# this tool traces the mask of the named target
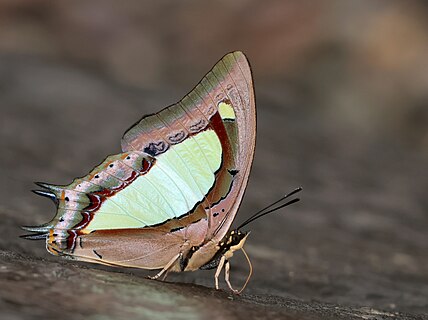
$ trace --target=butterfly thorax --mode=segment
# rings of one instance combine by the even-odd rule
[[[245,233],[238,230],[230,230],[219,243],[209,242],[201,246],[193,246],[185,257],[181,261],[181,270],[184,271],[193,270],[198,268],[204,270],[212,269],[217,267],[223,255],[227,259],[231,258],[234,252],[241,249],[244,245],[249,233]],[[205,261],[201,263],[200,257],[205,256]],[[206,259],[207,255],[211,257],[207,262]],[[211,256],[206,254],[211,251]]]

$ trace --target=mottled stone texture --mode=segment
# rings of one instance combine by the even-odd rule
[[[427,5],[421,1],[295,1],[183,2],[169,1],[144,3],[140,1],[117,2],[113,1],[2,1],[0,3],[0,216],[0,319],[257,319],[426,319],[428,315],[428,179],[428,72]],[[242,221],[256,210],[297,186],[303,186],[302,202],[248,226],[252,231],[246,246],[253,263],[254,275],[244,294],[237,296],[213,289],[213,270],[171,275],[166,283],[148,280],[146,271],[110,268],[69,261],[48,255],[42,242],[21,240],[19,226],[45,222],[53,216],[53,204],[29,192],[34,186],[31,181],[43,181],[60,184],[85,174],[106,156],[119,151],[121,134],[144,114],[153,112],[180,99],[223,54],[236,49],[246,52],[253,66],[258,110],[258,138],[255,162],[248,190],[237,219]],[[238,287],[245,279],[248,269],[244,258],[239,253],[232,261],[232,282]]]

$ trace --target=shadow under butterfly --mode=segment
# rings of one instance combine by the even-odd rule
[[[254,156],[256,133],[256,113],[254,91],[250,66],[244,54],[238,51],[225,55],[199,83],[196,87],[181,100],[157,113],[145,116],[124,133],[121,143],[123,153],[109,156],[86,176],[74,179],[70,185],[56,185],[37,183],[44,190],[33,190],[36,194],[48,197],[55,202],[57,209],[55,217],[48,223],[38,226],[22,228],[35,234],[22,236],[27,239],[46,239],[47,250],[52,254],[65,256],[73,259],[113,266],[130,267],[162,270],[151,279],[165,278],[169,271],[177,272],[217,268],[215,275],[215,288],[219,289],[218,280],[220,272],[225,268],[225,281],[234,293],[241,293],[251,277],[252,269],[250,261],[243,247],[249,233],[239,231],[242,227],[266,214],[270,213],[299,200],[284,201],[302,189],[297,189],[253,215],[237,228],[229,230],[237,212],[246,188]],[[229,281],[230,267],[229,260],[237,250],[242,250],[249,263],[250,271],[242,290],[235,290]]]

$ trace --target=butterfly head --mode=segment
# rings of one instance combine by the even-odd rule
[[[251,232],[243,232],[237,229],[229,231],[223,239],[223,241],[219,244],[222,252],[227,256],[232,256],[234,251],[236,251],[242,249],[248,236]]]

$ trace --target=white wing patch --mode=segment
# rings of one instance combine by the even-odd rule
[[[94,217],[84,231],[89,232],[94,230],[109,229],[137,228],[159,224],[173,218],[182,216],[190,211],[198,203],[202,200],[215,183],[215,172],[220,168],[222,161],[222,150],[220,141],[216,133],[212,130],[205,130],[171,147],[168,151],[156,157],[156,162],[148,173],[139,177],[128,186],[103,202],[100,208],[95,213]]]

